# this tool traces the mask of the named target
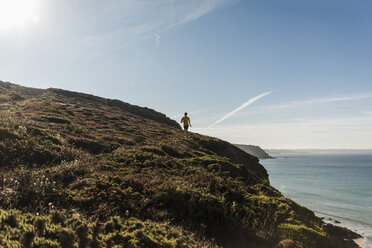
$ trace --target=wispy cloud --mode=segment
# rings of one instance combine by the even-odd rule
[[[206,130],[207,130],[230,117],[239,111],[247,107],[263,97],[264,97],[267,95],[271,94],[271,92],[266,92],[250,99],[246,102],[237,108],[227,114],[209,126],[208,126]]]
[[[255,111],[272,110],[277,110],[293,108],[298,108],[302,107],[307,106],[322,104],[338,102],[352,101],[372,98],[372,93],[365,93],[363,94],[343,95],[333,96],[322,98],[314,98],[306,100],[298,101],[292,101],[285,103],[282,104],[263,106],[252,109]]]
[[[212,108],[210,108],[199,110],[188,112],[189,117],[191,115],[197,115],[211,111],[217,109],[214,107]],[[185,114],[181,113],[183,114],[177,114],[170,117],[174,119],[177,118],[181,117]]]
[[[171,30],[177,29],[225,5],[237,2],[239,0],[159,0],[155,1],[151,0],[111,0],[106,2],[105,6],[101,6],[101,10],[95,17],[95,23],[98,27],[99,33],[83,34],[75,40],[74,44],[62,50],[64,53],[69,52],[73,53],[91,48],[94,54],[92,57],[98,57],[108,53],[116,51],[135,41],[151,38],[155,38],[156,44],[160,43],[160,35]]]
[[[156,34],[154,35],[155,41],[156,44],[160,44],[160,40],[161,36],[158,34]]]

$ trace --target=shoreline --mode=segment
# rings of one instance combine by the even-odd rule
[[[354,220],[350,220],[337,216],[336,216],[329,214],[316,211],[313,211],[317,217],[321,218],[324,223],[333,225],[334,226],[338,227],[345,228],[361,236],[361,237],[352,240],[361,248],[372,248],[372,244],[367,244],[367,236],[365,232],[361,229],[356,228],[353,224],[353,222],[356,223],[358,222]],[[357,225],[358,227],[358,224],[354,224]]]
[[[321,218],[326,225],[329,224],[336,227],[345,228],[350,231],[361,236],[350,240],[352,240],[361,248],[372,248],[372,225],[370,219],[366,217],[363,211],[364,215],[360,215],[356,212],[350,214],[346,211],[344,214],[342,210],[333,210],[332,206],[337,208],[338,204],[337,200],[331,199],[328,206],[321,212],[322,208],[321,206],[322,202],[317,202],[309,205],[313,207],[307,207],[307,201],[302,201],[300,204],[308,208],[314,212],[317,217]],[[315,163],[310,163],[306,164],[309,160],[309,158],[318,158],[318,164],[323,163],[322,156],[327,155],[325,158],[329,158],[328,154],[305,154],[301,153],[285,154],[275,154],[269,153],[273,158],[274,160],[278,159],[278,162],[270,162],[270,160],[265,159],[267,162],[262,161],[270,176],[270,169],[275,173],[279,175],[278,178],[277,188],[282,192],[284,196],[298,202],[301,197],[294,197],[298,194],[303,195],[301,190],[296,191],[296,188],[288,190],[288,194],[284,193],[281,187],[285,187],[287,183],[286,184],[287,177],[281,177],[282,174],[279,169],[278,164],[282,170],[284,168],[289,169],[297,163],[305,162],[305,165],[313,165]],[[330,154],[332,159],[327,162],[339,163],[339,161],[332,158],[338,158],[338,155],[343,155],[345,154]],[[314,193],[309,197],[315,197],[316,192],[314,190],[310,190],[307,194]],[[290,184],[291,187],[297,187],[299,182]],[[328,195],[325,193],[320,195],[326,200]],[[351,153],[346,155],[350,155],[354,156],[359,154]],[[323,167],[318,166],[319,169],[326,171]],[[300,167],[297,173],[303,172]],[[292,158],[287,162],[284,160],[289,158]],[[327,180],[327,176],[322,179]],[[314,176],[311,172],[310,170],[310,175]],[[348,217],[346,216],[354,217],[354,219]],[[306,191],[306,187],[302,190]],[[302,167],[307,169],[307,166]],[[355,177],[353,181],[356,181]]]
[[[280,190],[284,196],[289,198],[299,203],[314,212],[317,217],[321,218],[325,225],[329,224],[335,227],[344,228],[356,234],[360,235],[360,237],[355,236],[351,236],[350,241],[354,241],[360,248],[372,248],[372,226],[370,218],[366,217],[365,211],[359,215],[357,208],[353,211],[353,203],[349,203],[352,205],[345,211],[337,208],[339,204],[343,203],[342,198],[332,199],[327,200],[329,196],[329,192],[317,192],[311,187],[312,190],[305,191],[309,188],[303,188],[299,181],[286,182],[291,179],[283,175],[282,170],[285,169],[295,170],[292,174],[308,173],[309,177],[318,175],[309,170],[309,166],[315,166],[318,171],[330,173],[334,171],[332,166],[328,168],[321,166],[323,163],[332,165],[341,163],[339,159],[345,157],[338,157],[345,154],[301,154],[297,153],[291,154],[275,154],[269,153],[277,162],[271,161],[266,159],[261,162],[267,170],[271,178],[272,173],[277,174],[276,183],[271,184]],[[315,201],[307,206],[308,201],[303,201],[303,193],[307,194],[311,198],[315,198],[318,194],[322,197],[324,201],[329,201],[326,208],[321,207],[323,202],[319,201]],[[319,186],[327,187],[328,183],[322,183],[329,178],[325,176],[316,182],[320,183],[315,189],[321,190]],[[352,174],[354,182],[358,182],[360,174]],[[352,153],[344,155],[351,155],[350,160],[352,164],[357,154]],[[292,168],[292,167],[299,163],[305,166]],[[323,161],[323,155],[328,155],[324,157],[329,160]],[[308,159],[317,159],[316,163]],[[369,156],[367,160],[363,160],[362,162],[370,161]],[[356,201],[359,199],[351,197]],[[285,190],[287,185],[289,190]],[[342,167],[346,169],[351,167]],[[295,187],[301,186],[300,189]],[[302,177],[304,180],[308,178]],[[366,200],[362,203],[366,204]],[[359,188],[353,189],[358,190]]]

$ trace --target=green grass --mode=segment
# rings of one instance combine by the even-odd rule
[[[329,242],[329,240],[327,240],[327,233],[323,231],[319,228],[311,228],[306,226],[302,224],[296,225],[297,224],[283,223],[278,226],[278,230],[281,234],[287,238],[306,244],[311,247],[314,247],[318,245],[321,246],[326,246]],[[316,230],[316,229],[320,229],[321,230]]]
[[[185,231],[180,227],[172,225],[166,222],[143,221],[136,218],[126,218],[114,217],[104,223],[100,224],[87,221],[81,216],[75,214],[66,215],[56,212],[49,215],[39,216],[35,216],[31,214],[23,213],[17,210],[4,210],[0,209],[0,245],[3,247],[24,247],[24,244],[26,235],[32,233],[29,236],[31,247],[63,247],[65,236],[73,247],[90,247],[94,243],[100,247],[172,247],[217,247],[210,241],[205,241],[201,240],[196,236],[189,232]],[[45,223],[40,226],[40,222]]]

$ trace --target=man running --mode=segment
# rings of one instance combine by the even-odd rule
[[[181,119],[181,123],[183,123],[185,132],[186,132],[187,137],[188,135],[188,127],[191,126],[191,122],[189,116],[188,118],[187,113],[185,113],[183,118]]]

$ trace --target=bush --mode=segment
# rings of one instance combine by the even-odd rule
[[[34,227],[37,232],[39,236],[42,236],[43,235],[45,231],[46,223],[45,219],[41,217],[36,217],[34,220]]]
[[[73,232],[65,228],[64,228],[60,231],[59,236],[59,242],[62,248],[74,248],[74,236]]]
[[[22,238],[22,247],[25,248],[31,248],[33,240],[34,240],[35,234],[33,231],[29,231],[25,233],[24,234]]]
[[[90,240],[88,236],[89,229],[87,225],[85,224],[80,224],[76,229],[76,233],[79,239],[79,248],[84,248],[88,246],[90,242]]]

